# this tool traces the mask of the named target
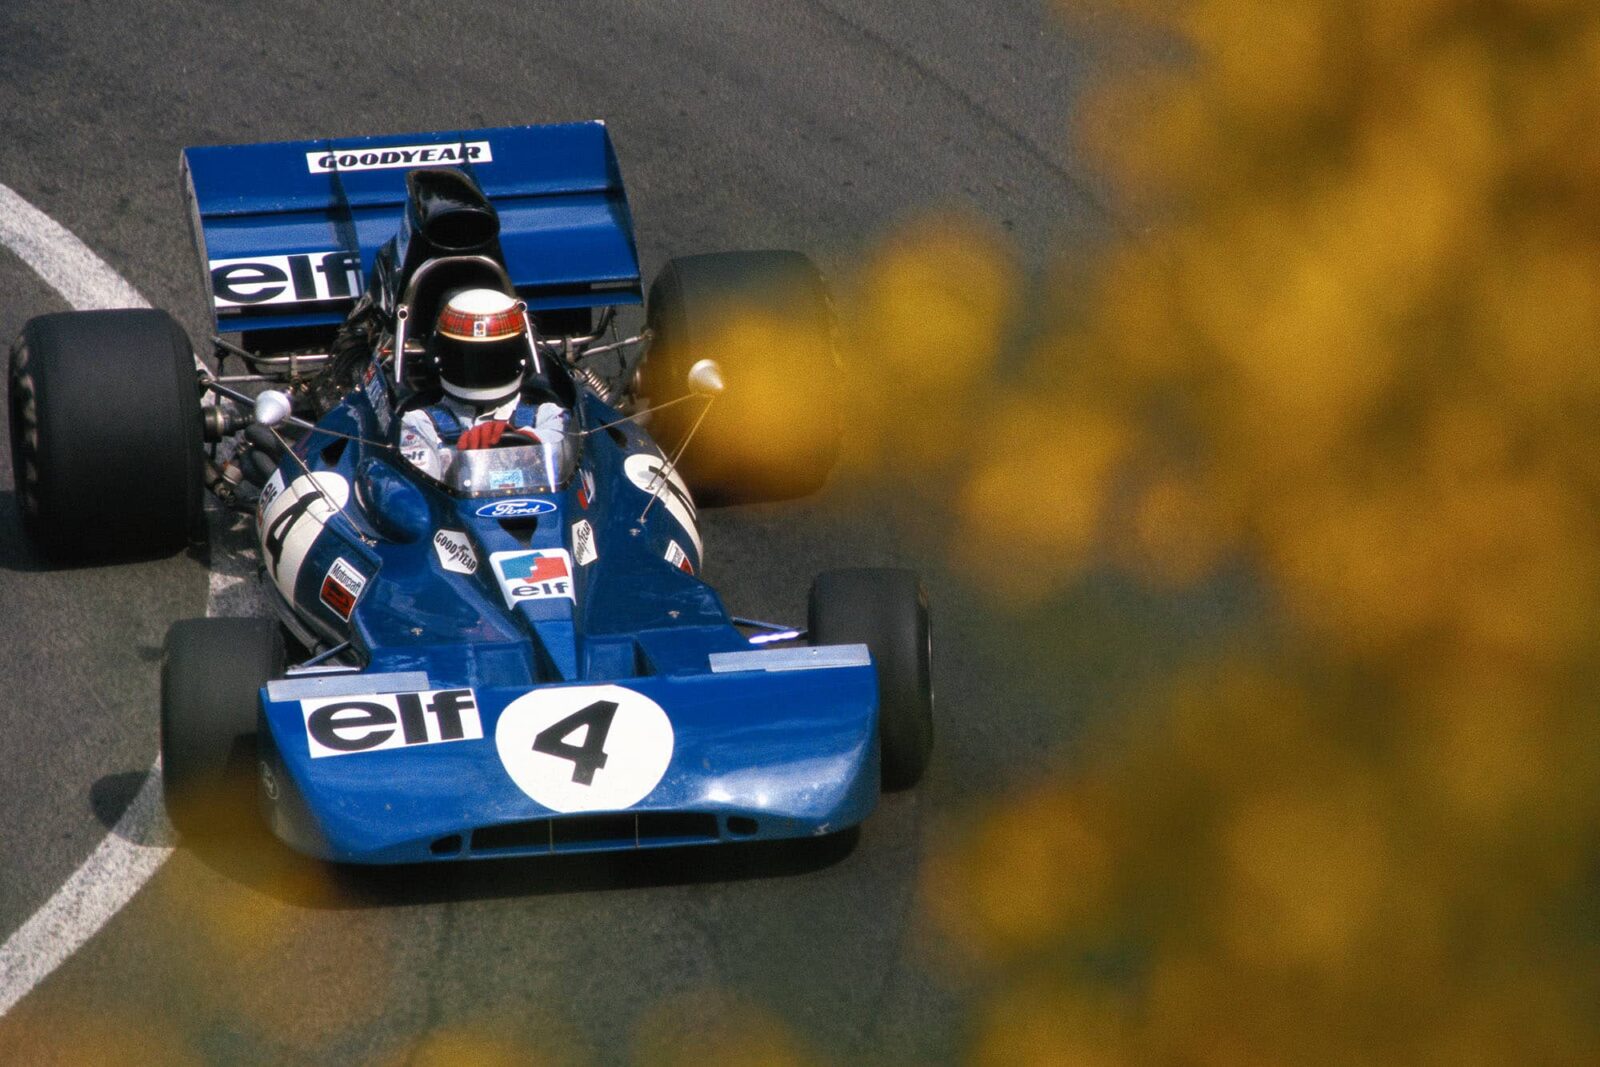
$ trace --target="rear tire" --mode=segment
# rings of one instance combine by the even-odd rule
[[[169,629],[164,647],[162,671],[161,732],[164,796],[172,823],[188,837],[204,837],[236,832],[254,825],[258,689],[283,673],[285,659],[283,634],[276,620],[267,619],[205,618],[178,621]]]
[[[196,366],[188,338],[169,314],[148,308],[49,314],[30,319],[11,351],[9,374],[10,437],[16,489],[24,527],[42,553],[64,562],[166,554],[183,548],[202,529],[203,449]]]
[[[931,623],[926,594],[916,574],[909,570],[857,568],[819,573],[811,588],[808,618],[809,639],[813,645],[866,643],[877,668],[879,691],[879,724],[883,788],[890,790],[907,789],[920,782],[930,759],[933,741],[931,650]]]
[[[670,260],[650,288],[647,323],[653,335],[642,371],[642,387],[652,406],[689,395],[686,379],[689,369],[702,358],[717,360],[727,382],[678,465],[697,501],[710,506],[792,499],[821,489],[837,457],[840,433],[840,375],[831,302],[819,272],[807,257],[794,251],[744,251],[690,256]],[[703,401],[689,401],[652,415],[651,433],[670,456],[687,435],[703,409]]]

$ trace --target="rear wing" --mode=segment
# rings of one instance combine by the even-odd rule
[[[362,291],[380,247],[398,232],[406,206],[406,172],[417,167],[460,167],[472,176],[500,214],[500,244],[513,285],[534,311],[641,303],[641,286],[630,212],[613,148],[603,121],[588,122],[184,149],[182,167],[194,238],[218,333],[327,327],[339,324]]]

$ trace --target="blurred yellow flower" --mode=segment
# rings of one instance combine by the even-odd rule
[[[1011,571],[986,586],[1046,625],[1077,579],[1118,567],[1162,598],[1217,583],[1246,587],[1261,609],[1211,649],[1217,663],[1183,662],[1165,683],[1138,691],[1073,766],[1001,800],[929,866],[925,899],[940,928],[997,976],[971,1051],[980,1062],[1372,1063],[1594,1062],[1600,1058],[1600,956],[1588,931],[1600,845],[1600,734],[1592,692],[1600,662],[1600,137],[1600,7],[1575,1],[1198,0],[1121,6],[1188,44],[1180,62],[1103,85],[1084,108],[1081,134],[1149,225],[1073,270],[1022,377],[991,389],[982,411],[998,446],[958,491],[958,544],[980,546]]]
[[[653,1007],[636,1028],[635,1061],[650,1067],[804,1067],[815,1062],[780,1020],[731,994],[713,990],[701,990],[666,998]]]

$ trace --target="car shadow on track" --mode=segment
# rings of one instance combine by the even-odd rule
[[[818,871],[841,861],[854,849],[860,834],[853,830],[813,840],[745,843],[633,851],[462,861],[388,867],[325,864],[294,854],[264,831],[225,842],[184,843],[198,859],[216,872],[293,905],[324,910],[376,908],[461,901],[634,889],[787,877]]]
[[[116,773],[103,776],[92,784],[89,794],[90,806],[95,816],[108,831],[116,829],[119,821],[130,805],[149,776],[149,770]],[[133,843],[150,844],[154,842],[140,840]]]
[[[56,569],[37,552],[22,529],[19,502],[15,490],[0,490],[0,569],[19,572],[38,572]]]

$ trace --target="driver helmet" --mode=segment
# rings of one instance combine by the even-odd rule
[[[523,303],[494,289],[476,288],[452,293],[439,314],[435,328],[433,349],[444,393],[468,403],[482,405],[504,401],[520,389],[530,353],[530,340]]]

